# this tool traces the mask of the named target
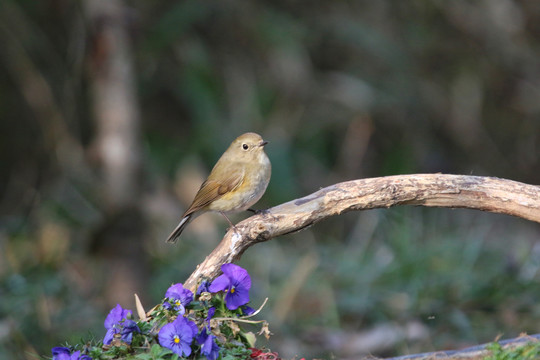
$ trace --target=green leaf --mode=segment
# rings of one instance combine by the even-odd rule
[[[249,347],[255,347],[256,339],[256,335],[252,332],[247,332],[246,334],[245,332],[245,337],[248,343]]]
[[[251,354],[251,350],[248,349],[242,346],[234,346],[236,347],[222,348],[220,351],[221,359],[224,360],[229,360],[244,359],[249,358]]]
[[[157,344],[154,344],[150,350],[150,354],[152,355],[152,359],[162,359],[164,356],[172,354],[172,351]]]

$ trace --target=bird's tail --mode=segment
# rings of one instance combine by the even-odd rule
[[[169,236],[166,241],[168,243],[176,243],[177,240],[187,224],[192,220],[193,214],[190,214],[183,217],[180,222],[177,226]]]

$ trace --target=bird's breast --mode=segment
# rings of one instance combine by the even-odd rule
[[[227,212],[243,211],[255,204],[263,195],[268,185],[271,175],[271,168],[270,161],[264,153],[264,157],[259,157],[259,166],[244,166],[245,173],[243,181],[238,187],[226,193],[220,198],[215,200],[209,206],[209,210]]]

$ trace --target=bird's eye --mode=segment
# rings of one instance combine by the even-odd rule
[[[247,144],[243,144],[242,147],[244,150],[248,150],[249,146]]]

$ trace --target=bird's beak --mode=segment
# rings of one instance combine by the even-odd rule
[[[268,141],[264,141],[264,140],[259,144],[260,147],[264,147],[267,143],[268,145]]]

